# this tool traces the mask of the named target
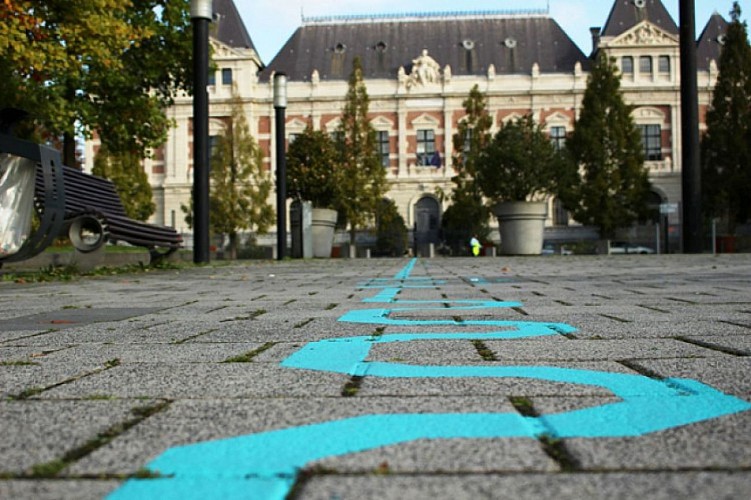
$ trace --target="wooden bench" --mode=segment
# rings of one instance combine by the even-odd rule
[[[132,219],[128,217],[113,183],[109,180],[83,172],[67,166],[62,166],[64,193],[64,229],[76,249],[85,253],[95,251],[108,241],[113,242],[123,241],[135,246],[148,248],[151,263],[156,263],[182,247],[183,241],[182,236],[174,228],[156,225]],[[39,213],[44,213],[44,179],[40,166],[37,170],[35,199]]]

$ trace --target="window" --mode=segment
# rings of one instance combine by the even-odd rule
[[[640,73],[645,74],[652,74],[653,70],[652,56],[640,56]]]
[[[431,162],[435,153],[435,135],[433,130],[417,130],[417,166],[427,166],[431,165]]]
[[[289,145],[290,145],[295,142],[295,141],[298,137],[301,134],[293,133],[289,133],[287,138],[288,144]]]
[[[661,140],[661,125],[640,125],[639,127],[641,132],[642,142],[645,159],[647,161],[662,161]]]
[[[219,140],[219,136],[217,135],[210,135],[208,139],[208,145],[209,155],[210,157],[215,155],[218,145]]]
[[[220,136],[216,135],[210,135],[208,138],[208,143],[209,165],[208,163],[209,172],[211,172],[211,166],[212,160],[217,153],[219,142]]]
[[[225,85],[231,85],[232,83],[232,69],[230,68],[226,68],[222,69],[222,84]]]
[[[382,166],[386,167],[390,167],[390,150],[389,131],[377,131],[377,147],[378,151],[381,161]]]
[[[625,56],[621,58],[621,70],[622,74],[627,75],[633,75],[634,70],[633,61],[633,57],[629,56]]]
[[[550,138],[553,145],[556,151],[560,151],[564,148],[566,140],[566,131],[565,127],[560,126],[550,127]]]
[[[465,157],[469,155],[471,151],[472,147],[473,129],[468,127],[465,132],[463,149],[463,153]]]
[[[216,84],[216,75],[215,71],[213,71],[209,70],[208,75],[208,85],[213,86],[217,85]]]
[[[670,57],[665,55],[659,56],[658,63],[658,69],[659,73],[666,75],[671,75],[671,64]]]

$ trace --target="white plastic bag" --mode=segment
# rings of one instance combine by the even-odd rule
[[[26,158],[5,154],[0,154],[0,255],[8,255],[16,253],[29,236],[32,224],[35,182],[35,167],[34,162]]]

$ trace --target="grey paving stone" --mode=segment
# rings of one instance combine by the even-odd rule
[[[751,473],[699,472],[671,473],[662,472],[649,474],[627,473],[595,474],[522,474],[498,475],[463,475],[353,476],[325,475],[312,478],[301,488],[300,497],[307,500],[356,499],[412,499],[416,500],[445,499],[532,499],[549,498],[577,500],[586,499],[622,499],[647,498],[659,500],[673,500],[677,498],[689,498],[699,500],[727,499],[732,500],[746,498],[751,484]]]
[[[119,486],[120,482],[111,480],[56,480],[16,481],[0,481],[0,498],[19,500],[99,500]]]
[[[0,406],[0,425],[3,437],[0,441],[0,474],[15,474],[30,473],[32,466],[49,462],[62,458],[66,452],[82,446],[102,432],[119,423],[133,418],[131,411],[137,405],[132,402],[122,401],[1,401]]]

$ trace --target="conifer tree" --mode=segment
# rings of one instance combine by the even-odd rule
[[[249,230],[264,234],[275,220],[275,211],[268,201],[273,185],[270,174],[263,168],[263,154],[251,133],[244,113],[241,99],[233,88],[230,118],[225,125],[224,133],[218,137],[210,158],[210,228],[213,234],[229,235],[228,258],[235,258],[238,247],[238,234],[240,230]],[[181,207],[186,216],[186,223],[192,228],[193,202],[191,198],[190,206]]]
[[[348,90],[339,128],[336,135],[336,142],[340,163],[333,168],[341,169],[341,184],[337,209],[341,216],[350,226],[350,244],[355,245],[356,231],[372,220],[387,189],[386,172],[382,165],[377,151],[376,134],[368,119],[369,99],[364,81],[362,64],[357,56],[353,62],[353,69],[349,79]]]
[[[479,90],[479,86],[475,85],[463,103],[466,115],[464,120],[460,121],[457,127],[457,131],[453,136],[453,164],[456,174],[452,179],[454,188],[450,196],[451,204],[443,215],[442,226],[444,239],[454,253],[459,253],[473,235],[481,241],[487,240],[489,233],[489,212],[483,201],[481,192],[476,182],[476,161],[481,151],[490,143],[491,135],[492,118],[488,112],[487,97]]]
[[[736,1],[731,12],[731,22],[728,27],[719,63],[719,73],[706,119],[707,130],[702,140],[702,180],[703,208],[708,215],[720,217],[725,231],[733,235],[736,223],[746,223],[751,215],[751,135],[751,48],[749,44],[746,23],[740,21],[741,9]]]
[[[644,165],[644,156],[640,132],[636,126],[631,115],[632,108],[625,103],[620,87],[620,78],[614,60],[601,52],[589,77],[583,99],[581,113],[571,137],[567,142],[567,152],[573,166],[571,180],[565,185],[560,185],[560,199],[578,222],[599,227],[601,238],[612,238],[617,229],[629,226],[647,214],[647,201],[650,189],[647,170]]]

